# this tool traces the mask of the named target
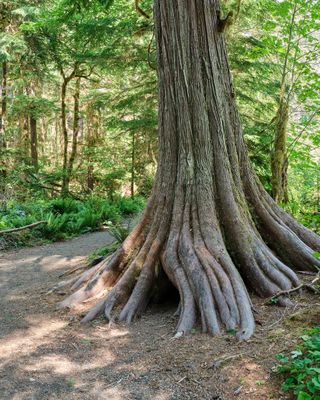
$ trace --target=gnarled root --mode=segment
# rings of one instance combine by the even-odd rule
[[[103,313],[108,321],[113,321],[116,317],[120,321],[130,323],[144,311],[152,295],[156,282],[156,265],[161,265],[166,275],[179,292],[180,300],[176,331],[178,336],[188,333],[197,323],[201,324],[203,331],[215,335],[220,333],[222,325],[229,330],[236,330],[239,339],[247,339],[252,335],[255,325],[250,298],[245,283],[258,294],[263,297],[270,297],[280,292],[285,293],[300,284],[295,273],[277,257],[264,242],[252,224],[248,223],[245,228],[227,219],[223,223],[224,232],[234,239],[229,243],[227,248],[217,219],[213,201],[202,202],[203,193],[194,194],[177,190],[174,195],[173,206],[166,215],[162,214],[168,207],[165,201],[152,209],[153,221],[147,223],[145,218],[142,224],[132,232],[123,244],[112,256],[86,271],[78,278],[73,280],[71,289],[76,291],[61,303],[59,307],[71,307],[95,298],[100,298],[83,319],[87,323]],[[286,296],[280,296],[278,304],[286,306],[292,304]],[[239,220],[244,217],[239,213]]]

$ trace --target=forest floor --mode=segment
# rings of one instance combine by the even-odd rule
[[[190,335],[177,339],[172,339],[175,325],[174,305],[155,306],[131,326],[110,326],[102,319],[87,325],[80,325],[79,316],[71,312],[57,311],[55,305],[62,297],[56,294],[47,294],[48,290],[59,282],[59,275],[71,268],[84,263],[87,254],[111,241],[112,237],[105,231],[85,235],[69,241],[2,253],[0,259],[0,400],[44,400],[48,399],[79,400],[187,400],[272,399],[276,400],[289,398],[280,391],[280,379],[270,371],[276,363],[275,354],[292,350],[304,328],[315,326],[320,323],[320,309],[319,298],[304,294],[298,297],[299,305],[289,309],[267,306],[260,300],[254,300],[259,325],[253,338],[249,342],[238,343],[232,335],[225,334],[215,338],[201,334],[196,330]]]

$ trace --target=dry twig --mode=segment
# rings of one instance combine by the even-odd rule
[[[271,301],[275,300],[281,296],[283,296],[291,294],[301,290],[302,289],[306,289],[314,293],[318,293],[319,289],[315,287],[315,283],[320,282],[320,271],[316,276],[311,282],[307,283],[302,283],[296,287],[293,288],[288,290],[284,290],[280,291],[267,300],[266,303],[270,303]]]

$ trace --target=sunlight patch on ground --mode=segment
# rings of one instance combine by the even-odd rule
[[[0,360],[10,358],[16,353],[17,353],[21,356],[29,353],[34,350],[39,346],[44,344],[48,342],[47,338],[50,334],[67,326],[67,322],[59,320],[45,320],[31,317],[26,320],[30,323],[30,327],[26,330],[22,331],[13,334],[8,338],[0,340]]]
[[[120,380],[115,382],[114,381],[113,387],[108,388],[104,383],[99,382],[95,383],[92,393],[93,398],[97,400],[122,400],[126,399],[130,392],[124,391],[119,387],[117,385],[121,384]]]
[[[15,267],[18,268],[22,266],[37,264],[36,263],[39,257],[35,256],[27,256],[29,257],[17,258],[15,259],[14,264]],[[6,270],[10,271],[12,270],[12,266],[8,261],[7,259],[4,259],[2,263],[0,258],[0,267],[5,269]]]
[[[62,256],[63,255],[50,255],[52,256],[47,256],[42,258],[39,262],[39,264],[43,271],[48,272],[52,272],[50,271],[62,268],[70,268],[75,265],[80,265],[84,264],[84,258],[83,256],[73,257],[71,261],[70,258]]]
[[[71,361],[66,357],[58,354],[52,354],[50,355],[43,356],[37,359],[35,363],[25,366],[24,370],[30,372],[46,371],[50,370],[52,373],[62,375],[69,375],[79,370],[79,364]]]

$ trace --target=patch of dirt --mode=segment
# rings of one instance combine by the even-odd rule
[[[277,400],[290,398],[281,392],[279,379],[272,373],[272,368],[276,363],[275,354],[289,350],[296,344],[299,335],[308,324],[313,326],[320,323],[320,306],[318,297],[307,294],[293,297],[300,303],[290,310],[266,305],[261,300],[253,299],[258,323],[256,333],[250,341],[238,343],[232,334],[225,334],[214,338],[194,330],[191,335],[177,339],[172,339],[176,322],[173,305],[153,306],[141,319],[129,327],[115,325],[109,326],[102,318],[89,325],[80,325],[79,316],[71,312],[57,311],[55,305],[62,297],[46,294],[49,289],[57,284],[62,273],[85,262],[85,256],[97,248],[111,242],[113,238],[106,232],[96,232],[65,242],[9,252],[0,255],[0,398],[4,400],[44,400],[49,399],[100,400],[227,400],[236,399]]]

